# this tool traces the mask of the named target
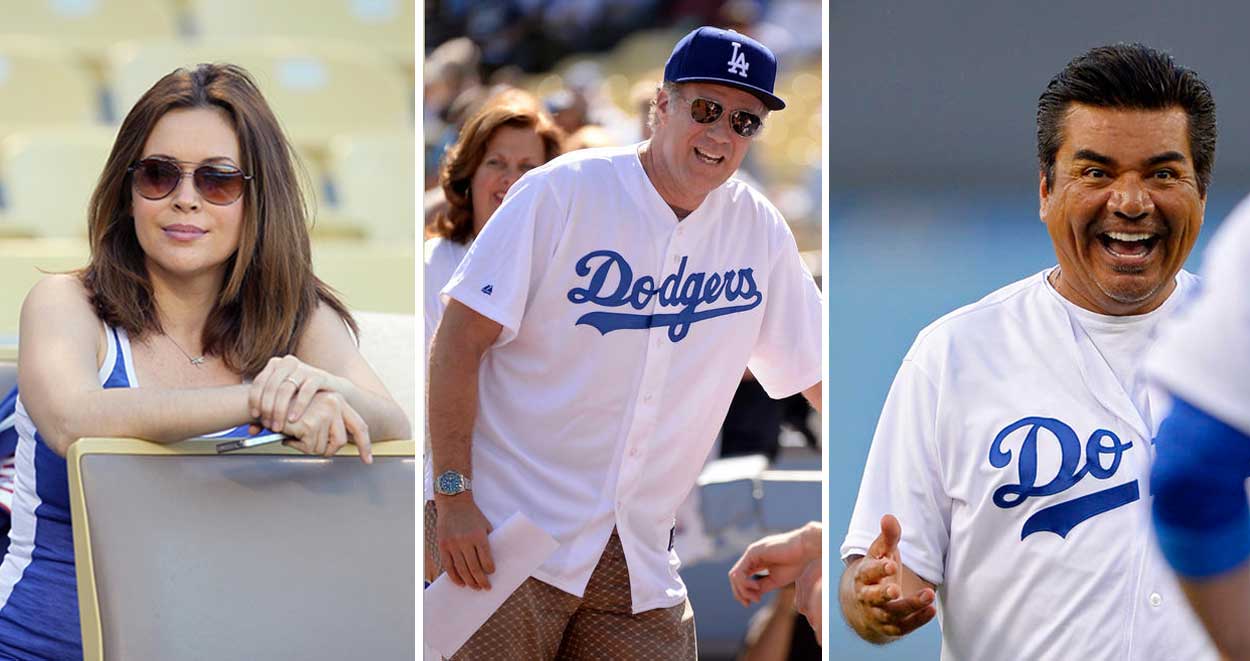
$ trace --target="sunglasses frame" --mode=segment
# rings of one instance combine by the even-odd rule
[[[240,200],[246,190],[246,182],[253,180],[253,175],[248,174],[237,168],[206,163],[192,163],[165,158],[151,157],[137,160],[126,170],[131,179],[131,186],[142,198],[154,201],[165,199],[175,192],[181,184],[183,178],[191,175],[194,188],[197,193],[205,202],[218,206],[228,206]],[[172,187],[162,195],[155,197],[150,197],[139,190],[135,172],[149,162],[171,165],[178,170],[178,178]],[[210,170],[219,176],[240,177],[244,183],[240,188],[238,195],[229,201],[219,202],[212,200],[204,193],[196,176],[202,170]],[[194,169],[187,171],[184,166],[195,165]]]
[[[689,98],[684,96],[674,94],[689,106],[691,119],[698,124],[707,125],[714,124],[726,115],[724,104],[704,97]],[[745,139],[752,140],[760,135],[764,128],[764,118],[758,114],[740,109],[728,111],[728,118],[731,129],[735,134]],[[743,115],[753,119],[757,128],[751,134],[745,134],[739,129],[740,124],[735,120],[735,116]],[[710,105],[709,112],[712,117],[701,119],[696,116],[695,105],[698,101]]]

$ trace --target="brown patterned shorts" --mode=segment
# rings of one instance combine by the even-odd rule
[[[583,597],[579,598],[533,578],[527,579],[453,657],[452,661],[618,660],[623,661],[664,660],[693,661],[697,658],[695,624],[689,600],[674,607],[633,614],[628,570],[620,540],[614,529],[588,584]],[[441,573],[435,537],[436,510],[432,501],[426,501],[424,513],[426,561],[435,563],[436,573]]]

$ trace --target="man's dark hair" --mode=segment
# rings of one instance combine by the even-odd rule
[[[1039,98],[1037,114],[1037,147],[1040,166],[1045,175],[1048,190],[1053,187],[1056,155],[1063,140],[1062,130],[1067,112],[1072,102],[1097,107],[1152,110],[1180,107],[1187,114],[1189,140],[1200,194],[1204,194],[1210,181],[1215,156],[1216,136],[1215,102],[1207,85],[1193,70],[1177,65],[1170,55],[1138,43],[1096,47],[1075,58],[1051,80]]]

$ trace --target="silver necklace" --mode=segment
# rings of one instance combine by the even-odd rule
[[[206,361],[206,356],[202,355],[194,357],[184,350],[179,343],[174,340],[171,335],[166,334],[165,336],[188,360],[191,365],[198,367]]]

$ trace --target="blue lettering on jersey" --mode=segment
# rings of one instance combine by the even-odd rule
[[[668,327],[668,338],[675,343],[686,337],[692,324],[711,318],[748,311],[760,305],[764,296],[757,286],[751,268],[742,268],[721,273],[686,272],[687,257],[682,257],[677,271],[665,278],[658,286],[652,276],[644,275],[635,280],[632,267],[623,256],[611,250],[597,250],[584,255],[575,265],[576,275],[590,278],[586,286],[570,289],[566,297],[574,304],[590,303],[608,307],[629,306],[636,310],[646,309],[654,297],[662,307],[679,307],[678,312],[658,314],[641,314],[598,311],[586,313],[576,321],[574,325],[590,325],[604,335],[615,330]],[[736,305],[727,305],[717,308],[697,310],[697,305],[717,303],[723,295],[727,302],[742,301]]]
[[[1051,496],[1069,489],[1087,475],[1099,480],[1108,479],[1116,473],[1124,453],[1132,446],[1132,442],[1121,441],[1113,432],[1103,429],[1095,430],[1084,445],[1084,465],[1078,469],[1082,453],[1081,443],[1076,433],[1070,426],[1055,418],[1027,417],[1010,424],[996,435],[989,450],[989,463],[996,468],[1006,468],[1012,461],[1012,452],[1003,447],[1004,441],[1016,431],[1028,429],[1019,450],[1017,465],[1018,483],[1001,486],[992,494],[995,506],[1006,509],[1018,506],[1031,497]],[[1129,482],[1040,509],[1025,521],[1021,534],[1022,540],[1034,532],[1048,531],[1064,537],[1078,524],[1088,519],[1140,499],[1137,479]],[[1055,477],[1045,484],[1037,485],[1038,442],[1041,429],[1050,432],[1049,437],[1057,440],[1061,454],[1061,464]],[[1109,457],[1109,465],[1104,466],[1105,457]]]

